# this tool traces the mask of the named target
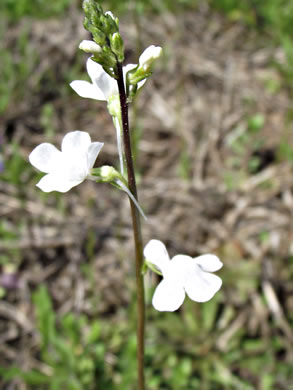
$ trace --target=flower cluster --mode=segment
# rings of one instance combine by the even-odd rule
[[[161,272],[163,279],[156,288],[153,298],[153,306],[160,311],[175,311],[182,305],[186,294],[194,301],[199,302],[205,302],[211,299],[220,288],[222,284],[221,278],[211,273],[219,270],[223,265],[216,255],[208,254],[193,258],[180,254],[175,256],[170,260],[168,253],[164,244],[158,240],[152,240],[145,246],[144,255],[146,259],[146,263],[152,265]]]
[[[122,124],[120,102],[117,81],[114,75],[105,68],[105,61],[101,59],[101,63],[97,63],[97,55],[103,53],[105,55],[103,47],[109,41],[102,35],[102,30],[95,30],[92,24],[96,23],[107,30],[108,37],[112,37],[111,51],[115,46],[118,30],[118,20],[110,11],[103,13],[101,7],[91,0],[85,0],[84,5],[87,23],[94,32],[95,41],[83,40],[79,47],[86,52],[92,53],[92,57],[88,58],[86,66],[91,82],[80,80],[73,81],[69,84],[79,96],[107,102],[110,115],[112,116],[117,135],[117,143],[121,174],[123,175],[123,159]],[[41,171],[47,174],[36,185],[45,192],[57,191],[66,192],[86,179],[91,177],[91,170],[104,143],[92,142],[88,133],[80,131],[67,133],[62,142],[61,151],[57,150],[54,146],[48,143],[44,143],[36,147],[29,156],[30,163]],[[146,76],[136,83],[136,89],[141,88],[147,79],[149,69],[161,53],[161,48],[151,46],[142,53],[139,59],[139,64],[129,64],[123,67],[124,83],[127,88],[128,73],[132,71],[136,72],[140,69],[144,70]],[[121,177],[118,186],[129,195],[134,202],[136,200],[129,191]],[[95,178],[105,182],[107,179]],[[136,205],[144,217],[141,208]],[[115,183],[118,184],[118,178]]]

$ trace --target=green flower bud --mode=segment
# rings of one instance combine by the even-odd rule
[[[110,37],[112,35],[116,32],[118,32],[118,26],[113,18],[109,13],[106,13],[100,17],[100,23],[101,23],[103,27],[103,31]]]
[[[101,167],[92,169],[91,174],[96,177],[98,181],[106,183],[115,183],[118,178],[119,180],[121,175],[117,172],[115,168],[111,166],[103,166]]]
[[[87,17],[90,19],[91,19],[98,15],[103,14],[103,10],[101,6],[94,0],[84,0],[82,6],[86,16]]]
[[[111,16],[111,17],[115,22],[117,26],[118,30],[119,28],[119,19],[113,15],[114,14],[110,11],[108,11],[104,14],[107,15]]]
[[[124,58],[124,43],[122,38],[119,32],[115,32],[110,38],[110,42],[111,48],[113,52],[117,57],[119,62],[123,62]]]
[[[104,67],[105,71],[111,75],[112,75],[113,71],[113,70],[116,66],[117,61],[116,57],[108,46],[104,46],[101,53],[93,53],[92,61],[93,60],[100,64]]]

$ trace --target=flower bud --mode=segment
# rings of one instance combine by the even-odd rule
[[[118,28],[119,26],[119,19],[113,15],[114,14],[110,11],[106,11],[108,12],[105,12],[105,16],[106,15],[112,16],[111,17],[115,22]]]
[[[152,71],[152,66],[155,60],[161,56],[162,52],[162,48],[158,46],[151,45],[142,53],[139,59],[139,63],[137,67],[127,72],[126,80],[127,90],[129,93],[129,102],[133,99],[137,91],[138,83],[142,82],[147,79],[151,75]]]
[[[110,182],[110,183],[114,181],[119,175],[115,169],[114,167],[110,166],[102,166],[100,169],[100,175],[101,179],[105,182]]]
[[[118,173],[114,167],[105,165],[101,167],[92,169],[91,172],[92,177],[95,177],[97,181],[107,183],[114,183],[120,178],[120,174]]]
[[[106,13],[105,11],[105,15],[107,15],[111,16],[112,19],[115,20],[115,18],[112,12],[111,11],[107,11]]]
[[[79,48],[80,49],[84,51],[84,52],[89,53],[97,54],[102,52],[102,48],[97,44],[93,41],[89,40],[84,40],[80,43]]]
[[[162,48],[158,46],[151,45],[142,53],[139,59],[139,68],[142,68],[145,72],[149,72],[154,61],[160,57],[162,53]]]
[[[115,32],[110,39],[111,47],[111,48],[113,52],[117,57],[119,62],[123,62],[124,58],[124,44],[121,36],[119,32]]]

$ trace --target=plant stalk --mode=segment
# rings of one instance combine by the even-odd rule
[[[145,390],[144,373],[144,339],[145,317],[145,309],[144,284],[142,272],[143,260],[143,248],[141,228],[140,215],[138,210],[134,203],[130,199],[130,203],[133,229],[135,248],[136,276],[137,308],[137,351],[138,385],[138,390]],[[128,106],[124,83],[122,63],[117,63],[117,80],[120,99],[121,111],[122,117],[124,150],[127,168],[128,182],[129,189],[138,202],[135,174],[132,154],[131,141],[128,114]]]

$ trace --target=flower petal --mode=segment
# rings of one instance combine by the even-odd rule
[[[116,80],[110,76],[105,72],[95,81],[98,89],[100,89],[103,93],[106,100],[108,100],[111,96],[119,94],[118,93],[118,88]]]
[[[95,85],[95,80],[101,76],[105,72],[102,66],[91,59],[91,57],[89,57],[86,64],[87,71],[90,78]]]
[[[170,283],[164,278],[157,287],[154,294],[152,302],[155,309],[159,311],[174,311],[178,309],[182,304],[185,298],[185,293],[183,287],[179,284]]]
[[[87,161],[88,163],[88,169],[90,169],[93,167],[99,153],[104,144],[105,143],[96,142],[94,142],[89,146],[87,155],[88,159]]]
[[[153,264],[164,274],[168,267],[170,262],[169,256],[165,246],[161,241],[152,239],[149,242],[145,247],[144,250],[144,255],[147,261]]]
[[[99,92],[99,96],[103,96],[103,99],[98,98],[100,99],[98,100],[108,100],[110,96],[114,94],[118,94],[118,88],[116,80],[106,73],[101,65],[97,63],[89,58],[87,61],[87,69],[89,76]]]
[[[72,82],[71,81],[70,85],[73,90],[80,96],[84,98],[89,98],[97,100],[106,100],[104,95],[100,89],[95,85],[97,84],[92,84],[86,81],[78,80],[76,80]]]
[[[191,268],[190,266],[189,272],[185,274],[184,288],[187,294],[193,301],[200,302],[205,302],[211,299],[220,288],[222,284],[221,278],[213,274],[206,272],[202,271],[194,260]]]
[[[63,193],[68,191],[73,187],[81,183],[84,180],[74,181],[70,181],[65,179],[64,176],[59,175],[55,174],[47,174],[35,185],[38,187],[43,191],[46,192],[58,191]]]
[[[76,153],[66,153],[68,154],[63,153],[64,157],[64,161],[62,166],[56,171],[56,175],[61,176],[67,181],[80,182],[84,180],[88,176],[89,172],[88,165],[88,158],[87,153],[77,151]]]
[[[63,139],[62,141],[61,148],[62,152],[68,154],[74,159],[79,155],[86,154],[91,143],[91,139],[89,134],[86,132],[80,131],[76,130],[78,131],[73,131],[66,134]]]
[[[62,154],[56,147],[51,144],[47,143],[42,143],[35,148],[29,155],[29,160],[32,165],[41,171],[47,173],[54,171],[59,164],[62,158]]]
[[[194,261],[200,266],[203,271],[209,272],[213,272],[217,271],[222,268],[223,264],[218,257],[212,254],[207,254],[194,258]]]

